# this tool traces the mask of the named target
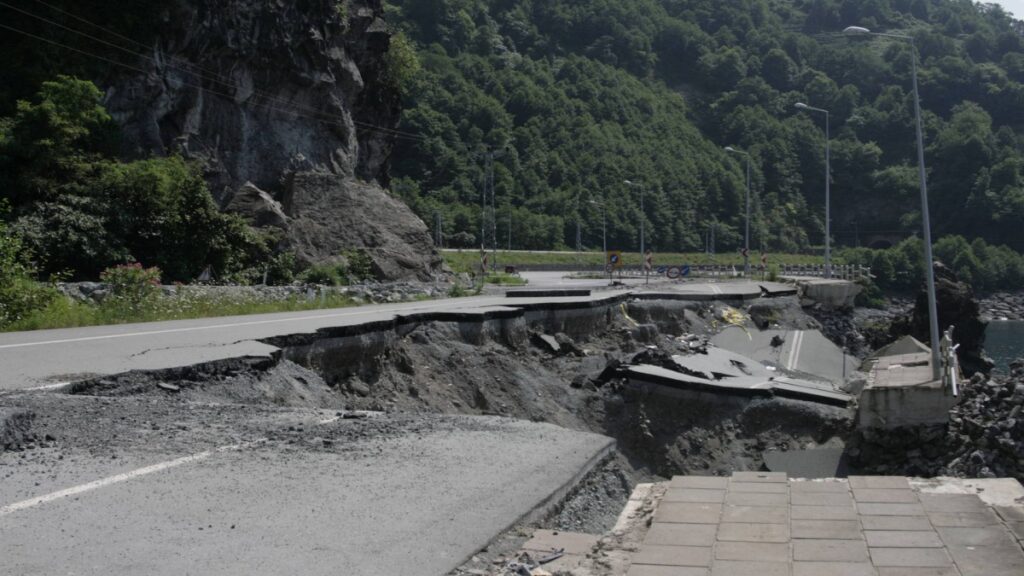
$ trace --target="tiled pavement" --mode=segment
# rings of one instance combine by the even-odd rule
[[[635,554],[628,576],[1024,576],[1024,556],[1021,539],[1024,534],[1024,508],[991,508],[973,494],[924,494],[913,490],[905,477],[852,477],[847,481],[790,481],[784,473],[735,472],[732,477],[675,477],[670,483],[641,549]]]

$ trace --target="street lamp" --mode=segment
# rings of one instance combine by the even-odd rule
[[[606,206],[604,201],[599,202],[594,200],[590,200],[589,203],[593,205],[597,205],[601,207],[602,213],[602,239],[603,251],[607,259],[607,246],[606,223]]]
[[[629,186],[639,188],[640,192],[640,250],[641,258],[643,258],[645,251],[645,220],[644,197],[644,186],[640,183],[635,183],[628,180],[624,180],[623,183]]]
[[[912,36],[896,34],[872,32],[865,27],[851,26],[844,29],[844,35],[866,35],[892,38],[910,42],[912,57],[912,78],[914,97],[918,162],[922,219],[927,295],[929,311],[929,323],[933,370],[933,379],[938,380],[941,376],[941,367],[939,335],[931,236],[923,137],[917,73],[917,61],[916,46]]]
[[[738,150],[730,146],[724,148],[726,152],[742,155],[746,157],[746,213],[745,236],[744,259],[744,275],[749,276],[750,272],[749,259],[750,237],[750,219],[751,209],[750,186],[750,155],[746,152]]]
[[[832,278],[830,242],[831,240],[830,225],[830,181],[831,177],[830,166],[830,114],[827,110],[810,106],[801,102],[797,102],[794,107],[803,110],[825,114],[826,157],[825,198],[825,278]]]

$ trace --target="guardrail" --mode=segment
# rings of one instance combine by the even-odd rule
[[[855,265],[833,265],[831,278],[855,281],[863,278],[868,279],[873,278],[870,267],[859,266]],[[803,277],[817,277],[822,278],[826,277],[824,265],[781,265],[779,272],[781,276]]]

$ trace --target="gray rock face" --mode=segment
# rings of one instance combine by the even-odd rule
[[[146,74],[127,73],[106,79],[106,107],[122,127],[127,157],[177,153],[202,163],[211,191],[221,206],[244,213],[257,225],[286,225],[272,203],[289,195],[289,204],[305,212],[301,215],[287,213],[300,221],[291,236],[304,259],[318,261],[336,257],[338,250],[364,248],[373,251],[381,272],[390,279],[404,278],[412,268],[418,276],[426,265],[440,263],[429,242],[422,242],[423,225],[402,202],[391,200],[384,206],[373,206],[368,198],[385,199],[393,137],[388,131],[396,126],[400,112],[400,94],[384,79],[391,32],[383,19],[382,0],[299,0],[281,3],[261,0],[178,0],[153,14],[166,25],[146,58],[134,64]],[[357,204],[323,197],[327,186],[311,186],[315,198],[301,198],[306,186],[290,187],[290,182],[309,182],[297,173],[320,173],[344,199],[356,198],[344,190],[359,188],[362,197]],[[383,241],[381,229],[396,221],[400,228]],[[312,217],[310,210],[332,210]]]
[[[284,207],[292,219],[288,229],[288,242],[301,261],[316,262],[338,260],[342,251],[356,247],[364,249],[373,261],[374,273],[378,279],[403,280],[413,279],[428,280],[444,263],[433,249],[429,229],[402,202],[374,185],[327,174],[313,173],[300,173],[293,176],[285,196]]]

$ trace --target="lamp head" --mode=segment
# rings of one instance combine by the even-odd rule
[[[723,149],[728,152],[735,152],[737,151],[733,148],[734,147],[728,146]]]
[[[795,105],[796,108],[801,109],[808,109],[809,107],[808,105],[802,102],[797,102]]]
[[[854,35],[859,35],[870,34],[871,32],[870,30],[864,27],[854,26],[849,26],[843,30],[843,34]]]

